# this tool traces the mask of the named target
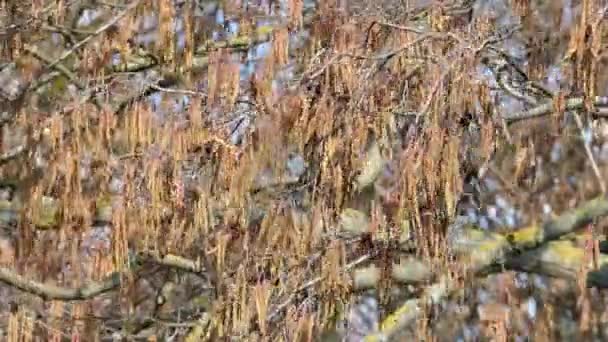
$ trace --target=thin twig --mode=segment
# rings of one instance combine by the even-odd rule
[[[322,275],[305,283],[292,292],[286,300],[282,303],[277,306],[274,310],[268,317],[268,322],[271,322],[275,320],[281,312],[289,306],[297,296],[301,292],[320,283],[324,278]],[[355,267],[367,261],[373,257],[372,253],[362,256],[348,264],[344,268],[344,272],[347,272],[351,270]]]
[[[167,88],[159,86],[154,84],[150,84],[149,87],[152,89],[162,92],[172,94],[179,94],[195,96],[206,96],[208,95],[202,92],[201,92],[184,89]]]
[[[52,68],[63,61],[71,55],[77,50],[102,33],[106,31],[127,15],[130,11],[134,9],[140,4],[141,0],[136,0],[113,18],[93,32],[92,34],[75,44],[72,48],[66,51],[59,57],[56,60],[49,64],[48,68]]]
[[[372,22],[367,30],[369,31],[375,25],[383,26],[391,28],[393,28],[407,32],[415,33],[418,34],[422,34],[426,32],[424,31],[414,27],[408,26],[404,26],[384,21],[375,21],[373,22]]]
[[[304,79],[308,80],[312,80],[318,77],[331,65],[343,55],[340,54],[335,54],[316,71],[309,76],[305,76],[301,78],[304,80]]]
[[[75,74],[64,65],[61,63],[57,63],[52,67],[62,74],[73,84],[81,91],[85,93],[87,90],[86,86],[80,82]],[[26,46],[25,50],[30,53],[36,58],[46,63],[50,66],[53,62],[49,57],[38,51],[38,49],[34,46]],[[93,103],[99,110],[102,106],[97,100],[96,93],[93,89],[88,95],[84,96],[85,100],[93,99]],[[37,84],[33,85],[33,89],[37,88]]]
[[[591,164],[592,169],[596,177],[601,190],[602,194],[606,194],[606,186],[598,166],[590,147],[590,142],[585,137],[585,133],[584,128],[582,122],[578,113],[574,113],[574,118],[577,125],[580,131],[583,142],[584,147],[588,158]]]

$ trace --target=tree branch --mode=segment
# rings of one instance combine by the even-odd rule
[[[529,110],[526,110],[503,116],[506,122],[510,124],[519,121],[539,117],[550,114],[554,110],[554,105],[552,101],[548,101]],[[566,111],[578,110],[584,108],[584,99],[579,97],[580,98],[572,98],[567,100],[565,106]],[[593,105],[597,107],[608,107],[608,97],[601,97],[597,96],[593,101]]]
[[[8,268],[0,267],[0,282],[1,282],[42,298],[46,300],[84,300],[92,298],[117,288],[121,282],[121,272],[114,272],[103,280],[88,282],[77,288],[62,287],[29,279]],[[150,262],[187,272],[199,274],[207,270],[200,263],[192,260],[175,255],[166,255],[162,257],[146,252],[136,257],[136,264],[142,264],[146,262]]]
[[[28,279],[7,268],[0,267],[0,281],[24,291],[38,296],[48,300],[83,300],[91,298],[114,289],[120,285],[120,273],[114,273],[103,281],[97,282],[91,282],[77,288],[72,288],[62,287],[50,284],[43,283]]]
[[[562,241],[550,242],[570,233],[596,217],[608,215],[608,200],[603,197],[599,197],[561,215],[555,219],[549,221],[542,225],[525,228],[513,233],[504,235],[475,229],[470,227],[461,229],[454,243],[459,251],[463,253],[459,264],[466,262],[469,266],[467,272],[470,277],[487,272],[489,268],[498,264],[517,269],[532,270],[551,275],[557,276],[576,277],[575,270],[584,265],[583,251],[574,252],[574,246],[561,245]],[[382,322],[380,332],[366,336],[365,341],[380,341],[393,335],[418,317],[424,304],[430,304],[437,303],[451,293],[456,283],[446,273],[437,282],[426,289],[420,298],[410,299]],[[588,276],[588,286],[608,286],[608,256],[602,255],[599,261],[600,269],[590,272]],[[534,248],[547,242],[545,246],[524,254],[526,257],[517,255],[514,251]]]
[[[93,33],[77,43],[69,50],[66,51],[59,57],[54,61],[48,65],[49,68],[53,68],[64,60],[80,48],[85,45],[94,38],[100,34],[104,32],[114,25],[129,13],[129,12],[137,7],[142,0],[136,0],[127,7],[122,11],[106,23],[93,32]]]

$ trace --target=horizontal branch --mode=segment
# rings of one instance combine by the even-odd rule
[[[169,254],[162,256],[149,252],[139,253],[139,259],[143,261],[147,261],[151,262],[168,267],[173,268],[192,273],[201,273],[205,271],[204,265],[200,262],[196,261],[186,258],[180,256]]]
[[[576,281],[581,274],[581,270],[585,269],[588,270],[587,277],[587,284],[589,287],[608,288],[608,255],[601,253],[595,262],[597,262],[597,269],[594,269],[593,259],[589,257],[584,249],[571,241],[564,241],[560,240],[548,243],[538,248],[518,256],[513,257],[506,261],[505,266],[508,269],[546,275],[548,276]]]
[[[0,267],[0,281],[23,291],[40,297],[46,300],[83,300],[90,299],[97,296],[115,289],[121,284],[121,272],[114,272],[101,281],[94,281],[88,282],[76,288],[64,287],[29,279],[8,268]],[[157,256],[151,253],[141,253],[137,258],[136,264],[142,264],[146,262],[150,262],[187,272],[200,274],[205,270],[200,263],[189,259],[174,255]]]
[[[508,123],[513,123],[518,121],[540,117],[552,113],[555,107],[553,102],[550,101],[528,110],[521,111],[511,114],[505,115],[504,118]],[[584,108],[584,98],[572,98],[567,100],[566,99],[565,109],[566,111],[579,110]],[[608,107],[608,97],[598,97],[593,100],[593,106],[598,107]]]
[[[26,292],[33,294],[48,300],[82,300],[89,299],[114,289],[120,285],[120,273],[114,273],[103,281],[97,282],[91,282],[77,288],[72,288],[62,287],[46,283],[39,282],[26,278],[7,268],[0,267],[0,281]]]

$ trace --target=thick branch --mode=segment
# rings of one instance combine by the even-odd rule
[[[539,248],[509,259],[505,264],[506,268],[514,270],[536,273],[558,278],[562,278],[575,281],[579,278],[582,269],[587,269],[587,285],[591,287],[604,288],[608,288],[608,255],[604,254],[600,254],[597,260],[597,269],[593,269],[593,260],[587,257],[584,249],[570,241],[560,241],[562,240],[549,243]]]
[[[574,252],[574,247],[569,248],[564,245],[560,245],[561,241],[548,243],[574,231],[594,218],[608,214],[608,200],[600,197],[585,203],[540,226],[532,226],[511,234],[504,235],[479,230],[468,227],[463,227],[454,240],[455,248],[462,253],[461,262],[467,262],[470,277],[482,273],[498,263],[509,267],[539,271],[551,275],[573,277],[576,268],[584,265],[585,260],[581,251]],[[454,288],[454,284],[449,276],[444,275],[438,282],[427,288],[421,297],[406,301],[401,307],[383,321],[380,332],[366,337],[365,341],[379,341],[391,336],[417,318],[423,305],[427,303],[437,303],[451,292]],[[608,284],[608,256],[602,256],[599,261],[600,269],[589,273],[588,278],[588,285],[600,286]],[[510,252],[533,248],[546,243],[546,245],[536,250],[526,253],[529,259]],[[570,251],[574,257],[568,258],[564,251]]]

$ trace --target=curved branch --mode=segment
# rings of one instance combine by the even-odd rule
[[[79,287],[74,288],[64,287],[32,280],[25,277],[8,268],[0,267],[0,281],[8,285],[29,293],[40,297],[46,300],[84,300],[92,298],[115,289],[121,284],[121,272],[114,272],[104,279],[100,281],[94,281],[88,282]],[[189,259],[174,255],[157,256],[152,253],[141,253],[137,258],[135,264],[140,265],[146,262],[150,262],[187,272],[199,274],[206,270],[200,263]]]
[[[91,282],[77,288],[68,288],[40,282],[28,279],[7,268],[0,267],[0,281],[24,291],[38,296],[48,300],[83,300],[91,298],[114,289],[120,285],[120,273],[114,273],[104,280],[97,282]]]

